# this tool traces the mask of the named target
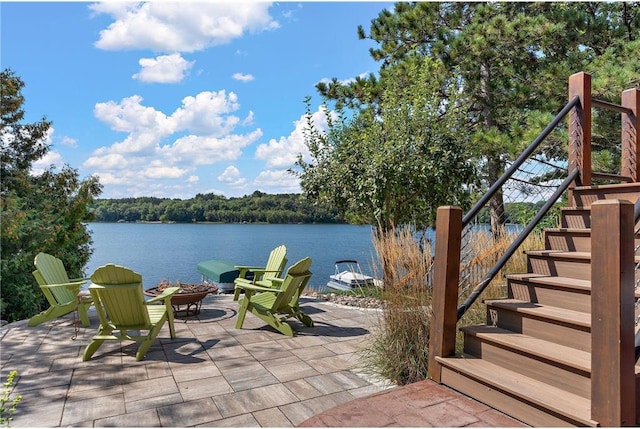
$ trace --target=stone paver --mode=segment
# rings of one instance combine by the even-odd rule
[[[292,338],[287,337],[265,325],[260,319],[248,314],[242,329],[235,329],[238,302],[233,302],[231,294],[206,297],[199,316],[175,319],[177,338],[171,339],[166,325],[142,362],[135,361],[136,343],[105,342],[88,362],[82,362],[82,353],[96,331],[98,322],[94,312],[90,312],[92,327],[79,329],[75,338],[72,314],[30,329],[23,320],[0,328],[0,361],[2,378],[11,370],[19,371],[13,394],[22,394],[23,398],[11,423],[11,427],[285,427],[478,426],[520,426],[519,422],[447,388],[428,381],[399,388],[362,372],[361,355],[380,312],[345,307],[304,297],[302,306],[315,321],[314,328],[308,328],[295,320],[291,322],[297,334]]]

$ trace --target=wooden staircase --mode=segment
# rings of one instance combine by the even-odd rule
[[[531,426],[599,426],[600,422],[592,420],[591,340],[591,246],[599,244],[591,241],[591,203],[604,199],[624,199],[633,203],[640,198],[640,183],[573,188],[576,207],[562,209],[560,228],[551,228],[544,231],[545,249],[526,252],[529,272],[509,275],[507,279],[507,297],[485,301],[487,312],[486,325],[463,327],[464,339],[463,353],[453,357],[438,356],[434,359],[440,364],[440,382],[507,414]],[[636,363],[635,372],[636,390],[640,391],[640,366]],[[640,237],[636,236],[635,243],[640,245]],[[637,288],[635,298],[640,298]]]

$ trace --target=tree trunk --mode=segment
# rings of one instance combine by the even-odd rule
[[[492,98],[489,84],[491,77],[489,66],[486,62],[480,65],[480,98],[482,101],[482,111],[485,130],[490,130],[495,124],[492,108]],[[504,230],[505,218],[503,191],[500,188],[490,200],[489,205],[491,224],[491,229],[494,239],[498,239]],[[487,163],[487,173],[488,187],[491,187],[499,179],[503,172],[503,164],[499,153],[494,153],[488,156]]]

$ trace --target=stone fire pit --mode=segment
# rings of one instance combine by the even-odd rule
[[[145,295],[153,297],[160,295],[167,287],[180,287],[180,290],[173,295],[171,301],[175,316],[191,316],[199,314],[202,302],[205,296],[210,293],[217,293],[218,287],[208,284],[192,284],[179,282],[174,283],[164,280],[154,288],[146,289],[144,292]]]

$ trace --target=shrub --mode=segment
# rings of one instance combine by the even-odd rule
[[[0,424],[9,427],[10,423],[13,418],[12,416],[15,412],[17,407],[23,396],[17,395],[12,400],[10,396],[14,383],[14,381],[18,374],[14,369],[8,373],[7,380],[3,385],[4,386],[0,398]]]

